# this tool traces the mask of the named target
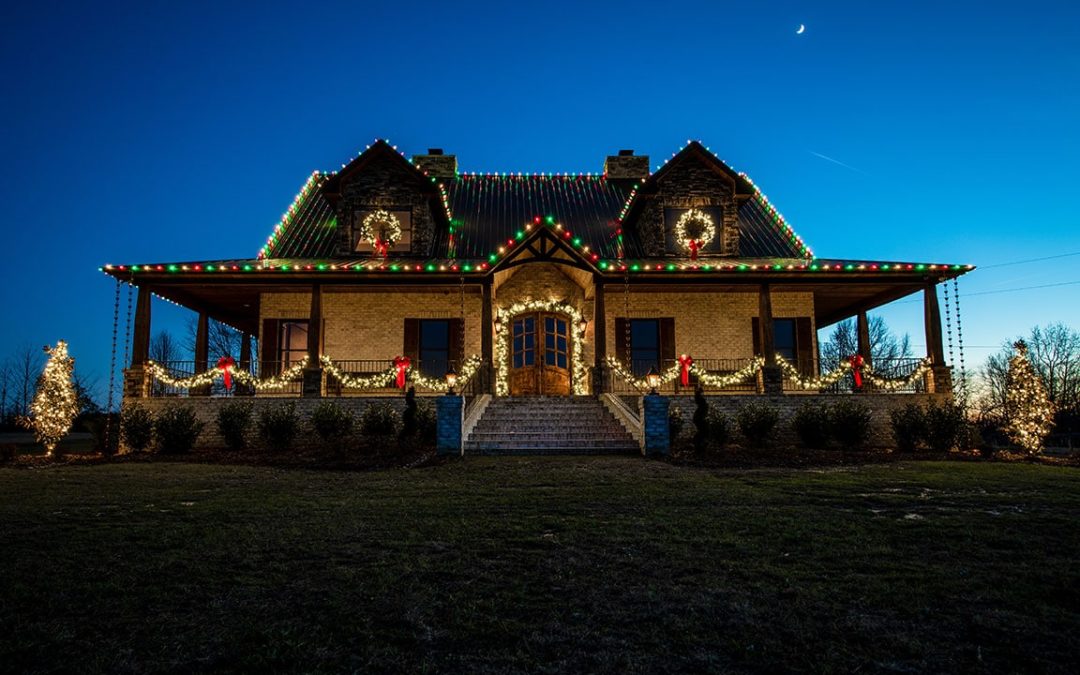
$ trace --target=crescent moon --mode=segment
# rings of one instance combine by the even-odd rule
[[[796,34],[803,34],[805,30],[805,26],[804,24],[800,24],[799,28],[797,29]]]

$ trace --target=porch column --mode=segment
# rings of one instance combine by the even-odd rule
[[[602,279],[598,274],[594,278],[594,311],[593,315],[594,331],[593,341],[594,355],[594,366],[592,382],[592,393],[596,395],[606,392],[608,377],[606,327],[605,289]]]
[[[868,321],[868,317],[866,312],[859,312],[857,316],[857,349],[858,353],[862,358],[865,365],[872,366],[870,337]]]
[[[951,372],[945,362],[943,350],[940,312],[936,290],[936,280],[927,284],[924,289],[924,324],[926,336],[927,354],[931,363],[930,381],[928,383],[928,391],[947,394],[951,392]]]
[[[209,335],[208,326],[209,316],[203,312],[199,312],[196,333],[194,357],[195,361],[193,370],[196,374],[204,372],[208,369],[208,349]],[[189,391],[189,396],[208,396],[210,393],[210,386],[201,386],[199,387],[192,387]]]
[[[311,298],[307,337],[307,352],[308,364],[303,373],[302,396],[306,398],[321,398],[323,388],[323,369],[320,361],[321,353],[322,305],[322,284],[312,284]]]
[[[246,333],[242,333],[242,340],[241,344],[238,368],[245,373],[249,373],[251,369],[251,361],[252,357],[251,348],[251,344],[252,336]],[[243,384],[237,381],[234,386],[234,391],[235,395],[246,396],[253,393],[249,385]]]
[[[759,330],[761,338],[761,352],[765,360],[759,384],[759,393],[775,395],[782,393],[783,385],[783,373],[776,361],[773,320],[771,300],[771,292],[769,283],[762,283],[759,288]]]
[[[494,328],[493,324],[492,291],[490,279],[484,279],[481,286],[481,318],[480,322],[481,338],[481,355],[483,371],[482,376],[486,379],[482,384],[482,390],[486,393],[494,393],[493,336]]]
[[[123,397],[128,398],[138,398],[147,396],[148,377],[144,366],[149,357],[149,349],[151,334],[151,304],[152,294],[146,287],[139,287],[137,299],[132,340],[132,353],[130,366],[124,373]]]

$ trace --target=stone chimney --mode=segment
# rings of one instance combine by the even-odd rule
[[[457,161],[455,155],[446,155],[441,148],[429,148],[427,154],[415,155],[411,159],[415,165],[430,176],[437,179],[453,179],[457,174]]]
[[[624,149],[619,151],[618,156],[608,156],[604,165],[604,175],[610,179],[643,180],[649,176],[649,159],[648,155],[637,156],[632,149]]]

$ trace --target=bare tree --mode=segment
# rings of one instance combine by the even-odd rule
[[[242,333],[223,323],[210,319],[208,323],[208,356],[212,365],[219,357],[230,356],[238,360],[242,341]],[[188,322],[187,329],[187,346],[193,355],[195,352],[198,320],[193,317]]]
[[[1028,354],[1034,368],[1047,390],[1048,395],[1059,411],[1077,413],[1080,409],[1080,332],[1060,322],[1043,327],[1035,326],[1025,340],[1029,349]],[[1014,354],[1013,339],[1004,343],[1000,352],[989,357],[980,374],[979,395],[976,400],[977,408],[983,416],[1000,417],[1004,414],[1006,376],[1009,362]]]
[[[36,384],[44,365],[45,358],[41,348],[34,348],[28,345],[19,349],[11,358],[8,363],[10,378],[11,395],[10,413],[15,416],[28,416],[36,389]]]
[[[183,360],[180,348],[173,336],[168,331],[162,330],[155,334],[151,341],[149,348],[149,357],[156,362],[164,364],[174,361]]]
[[[871,359],[879,370],[886,370],[897,360],[912,357],[909,335],[897,336],[889,327],[882,316],[869,316],[868,321]],[[857,327],[855,319],[848,319],[838,323],[830,334],[828,340],[821,344],[820,351],[822,369],[826,371],[835,369],[841,362],[845,361],[858,351]]]

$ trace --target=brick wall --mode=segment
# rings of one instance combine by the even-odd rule
[[[404,318],[460,318],[461,291],[457,285],[440,289],[427,288],[373,289],[356,288],[345,292],[324,291],[322,302],[324,322],[323,353],[336,360],[388,360],[402,353],[404,345]],[[260,305],[260,319],[308,319],[310,308],[310,293],[263,293]],[[479,286],[465,286],[465,332],[464,357],[480,353],[479,321],[481,313],[481,300]]]
[[[301,420],[306,420],[314,407],[320,403],[322,399],[283,398],[277,397],[253,397],[241,399],[229,398],[193,398],[148,398],[139,400],[138,404],[155,414],[166,408],[174,406],[185,406],[193,409],[197,417],[204,425],[195,445],[195,449],[211,449],[224,447],[224,442],[218,430],[217,419],[218,412],[224,403],[240,400],[250,403],[255,411],[249,442],[257,448],[259,443],[257,437],[254,422],[258,417],[258,411],[285,403],[294,403]],[[368,406],[374,403],[390,403],[399,413],[404,410],[405,402],[404,395],[391,398],[383,397],[360,397],[334,398],[334,402],[353,413],[358,418]],[[303,430],[297,434],[296,442],[297,448],[310,447],[318,442],[316,435]],[[424,397],[434,405],[432,397]]]
[[[752,331],[752,318],[758,316],[759,300],[757,288],[743,292],[722,292],[692,289],[654,292],[631,289],[629,296],[629,318],[675,317],[676,353],[687,353],[698,359],[720,359],[751,358],[754,354]],[[774,292],[772,294],[772,309],[774,318],[814,317],[814,300],[812,292]],[[605,306],[607,321],[608,354],[613,356],[617,353],[616,345],[625,343],[625,335],[617,335],[615,329],[615,317],[626,317],[623,286],[618,284],[605,285]]]
[[[791,426],[791,419],[801,404],[808,401],[830,404],[847,398],[841,395],[788,394],[781,396],[745,395],[707,396],[711,408],[718,408],[726,414],[731,422],[731,430],[734,442],[741,442],[734,424],[734,417],[742,406],[752,402],[765,403],[778,407],[780,417],[774,438],[774,445],[793,445],[798,443],[798,438]],[[931,401],[942,401],[948,399],[947,395],[924,394],[860,394],[848,396],[866,405],[873,411],[869,445],[876,448],[893,447],[894,443],[890,422],[890,412],[913,402],[925,406]],[[680,436],[681,441],[689,442],[695,432],[692,419],[695,408],[693,395],[671,397],[671,407],[680,409],[685,423]]]

